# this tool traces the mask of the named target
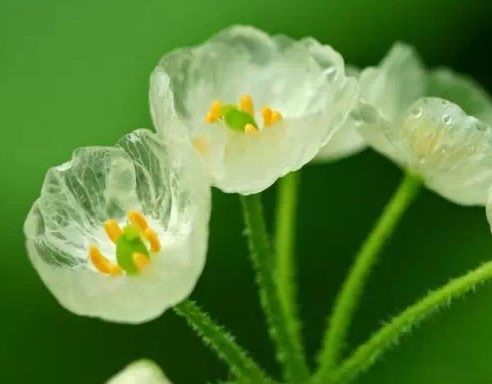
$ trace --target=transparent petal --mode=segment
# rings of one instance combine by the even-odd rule
[[[358,153],[368,146],[362,137],[358,132],[357,127],[357,121],[349,114],[346,120],[335,133],[333,136],[315,157],[314,162],[331,162],[354,155]],[[358,79],[360,75],[360,71],[358,68],[351,66],[347,66],[346,71],[347,75]]]
[[[378,67],[369,67],[362,72],[360,79],[360,92],[364,102],[373,106],[378,109],[379,113],[385,120],[390,121],[401,113],[414,101],[423,96],[426,88],[426,73],[419,57],[413,48],[402,43],[396,43],[382,61]]]
[[[153,119],[158,130],[165,136],[181,135],[195,141],[206,142],[208,149],[203,157],[215,185],[227,192],[256,193],[265,189],[286,173],[296,170],[312,159],[319,150],[333,135],[345,119],[356,99],[358,90],[355,80],[345,77],[343,58],[329,46],[325,46],[310,38],[295,41],[285,36],[272,37],[251,27],[238,26],[227,29],[200,46],[179,50],[165,55],[152,75],[150,96]],[[266,104],[281,112],[284,123],[251,138],[219,124],[208,125],[204,123],[204,118],[213,100],[218,99],[225,103],[236,103],[242,94],[250,94],[256,106],[256,121],[261,122],[261,107]]]
[[[458,106],[443,99],[435,98],[422,98],[413,103],[391,127],[377,122],[373,125],[365,123],[360,131],[375,148],[388,155],[405,168],[420,175],[428,187],[453,202],[464,205],[485,205],[486,193],[492,182],[492,128],[474,117],[469,116]]]
[[[107,384],[171,384],[160,368],[154,362],[147,360],[142,360],[133,363],[128,366],[122,371],[105,383]]]
[[[345,122],[336,132],[324,147],[322,147],[320,151],[315,157],[314,161],[319,162],[333,162],[359,153],[367,147],[367,143],[359,133],[357,129],[357,122],[349,116]]]
[[[35,202],[26,220],[24,228],[29,256],[42,279],[61,304],[76,314],[100,317],[109,321],[138,323],[157,317],[166,309],[187,297],[195,285],[204,265],[208,238],[208,222],[210,214],[210,190],[201,161],[188,143],[165,143],[157,139],[156,135],[144,130],[138,130],[124,137],[115,148],[93,147],[76,150],[71,161],[48,171],[40,198]],[[96,245],[110,261],[115,262],[115,247],[104,232],[104,221],[114,219],[123,227],[127,221],[126,216],[129,210],[137,210],[144,214],[161,241],[164,250],[152,258],[151,266],[137,276],[110,277],[97,272],[89,260],[89,245]]]
[[[447,68],[439,68],[429,73],[428,89],[427,96],[443,98],[457,104],[468,114],[477,118],[492,126],[492,97],[476,82],[469,76],[459,74]]]

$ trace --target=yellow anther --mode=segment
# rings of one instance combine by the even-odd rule
[[[122,231],[118,224],[116,220],[109,220],[105,221],[104,226],[106,232],[111,241],[116,244],[122,232]]]
[[[220,115],[222,108],[222,103],[218,100],[214,100],[212,103],[210,110],[214,118],[218,119]]]
[[[212,123],[216,122],[219,118],[221,113],[222,107],[222,103],[218,100],[214,100],[216,101],[213,101],[209,110],[205,118],[205,122],[208,123]]]
[[[141,232],[145,232],[148,228],[148,224],[146,219],[144,215],[141,213],[137,211],[130,211],[128,214],[128,218],[130,222],[138,228]]]
[[[96,269],[100,272],[104,274],[108,274],[114,276],[121,275],[121,270],[119,266],[112,263],[105,257],[95,245],[91,245],[89,249],[89,253],[91,261]]]
[[[146,268],[150,265],[150,258],[146,255],[142,253],[137,253],[137,252],[132,254],[132,259],[134,263],[136,268],[140,271]]]
[[[277,111],[273,111],[271,115],[271,123],[272,125],[278,122],[278,121],[282,120],[282,115]]]
[[[252,116],[254,116],[254,105],[251,96],[247,95],[242,95],[239,99],[239,110],[243,112],[245,112]]]
[[[198,138],[193,140],[192,143],[194,147],[202,156],[206,156],[210,154],[210,151],[209,144],[208,140],[202,138]]]
[[[272,123],[272,110],[270,107],[266,106],[265,105],[262,109],[262,111],[263,123],[265,127],[269,127]]]
[[[210,124],[214,123],[216,121],[213,116],[211,112],[210,113],[209,111],[205,117],[205,123]]]
[[[256,132],[256,128],[251,124],[247,123],[244,129],[245,134],[251,134]]]
[[[153,252],[160,252],[162,248],[160,241],[156,232],[150,228],[147,228],[144,233],[145,238],[147,239],[150,244],[152,253]]]

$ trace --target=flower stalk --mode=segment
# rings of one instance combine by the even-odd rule
[[[381,356],[386,351],[393,346],[396,345],[402,336],[408,333],[417,325],[442,308],[449,306],[452,300],[459,299],[467,293],[475,290],[478,285],[484,284],[492,280],[492,261],[490,261],[462,276],[451,281],[442,287],[432,292],[412,306],[409,307],[384,326],[371,337],[368,341],[356,349],[356,350],[342,365],[334,374],[335,382],[341,384],[347,384],[352,381],[361,373],[369,369]]]
[[[305,383],[309,378],[309,372],[302,349],[298,342],[297,335],[292,333],[293,329],[289,327],[285,309],[281,302],[280,295],[275,277],[275,262],[263,215],[263,209],[260,194],[246,196],[241,196],[250,252],[259,291],[261,303],[266,314],[270,335],[277,348],[277,357],[283,369],[283,375],[286,380],[295,384]]]
[[[297,285],[295,259],[295,248],[297,213],[297,203],[300,181],[300,172],[295,172],[287,175],[283,178],[279,180],[276,213],[276,233],[275,237],[277,281],[281,304],[283,305],[285,313],[285,319],[292,335],[296,338],[296,344],[303,348],[301,333],[301,324],[297,302]]]
[[[220,326],[218,325],[192,301],[186,300],[177,305],[174,309],[177,314],[185,319],[188,323],[200,336],[206,345],[209,345],[218,355],[223,360],[227,363],[232,373],[243,382],[254,384],[261,383],[269,383],[270,381],[261,369],[234,340],[234,338]]]
[[[422,185],[422,179],[408,172],[404,177],[397,190],[387,205],[376,225],[362,246],[336,300],[324,339],[323,346],[318,359],[320,365],[316,377],[317,382],[327,382],[338,365],[353,317],[357,309],[369,275],[378,260],[378,256],[392,234],[405,211],[416,196]]]

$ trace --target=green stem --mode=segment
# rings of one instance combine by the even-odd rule
[[[275,235],[277,281],[280,299],[281,303],[284,307],[286,321],[291,333],[295,338],[295,344],[303,351],[303,347],[300,329],[301,329],[297,304],[297,290],[294,254],[295,252],[297,198],[300,181],[300,172],[293,172],[279,180],[276,213],[276,237]]]
[[[492,280],[492,261],[489,261],[478,268],[460,277],[450,281],[448,284],[435,291],[430,293],[420,301],[405,310],[384,326],[365,343],[356,349],[352,356],[345,361],[335,375],[336,382],[343,384],[348,383],[357,377],[358,374],[365,371],[372,366],[381,355],[388,349],[398,343],[399,339],[426,318],[435,313],[441,308],[449,306],[450,302],[475,289],[479,284],[483,284]]]
[[[205,344],[210,346],[218,355],[222,359],[228,364],[232,373],[243,382],[247,382],[253,384],[268,382],[270,381],[261,369],[234,340],[234,338],[220,326],[218,325],[192,301],[187,300],[174,307],[175,312],[180,316],[184,318],[199,336],[200,335]]]
[[[412,174],[407,173],[400,184],[369,236],[362,246],[336,300],[325,336],[322,350],[319,356],[319,369],[315,377],[318,381],[329,381],[330,376],[338,364],[352,319],[356,311],[367,280],[371,271],[378,259],[378,255],[395,229],[402,216],[421,188],[422,183],[420,179]]]
[[[287,326],[286,313],[280,302],[280,297],[275,278],[275,261],[266,229],[260,195],[252,195],[248,196],[241,196],[251,258],[256,273],[256,277],[261,303],[266,314],[270,335],[277,347],[277,357],[282,366],[285,379],[291,383],[298,384],[306,382],[309,378],[309,373],[302,350],[296,342],[296,335],[292,334],[292,330]]]

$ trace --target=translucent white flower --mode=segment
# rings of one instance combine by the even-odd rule
[[[346,76],[342,57],[330,47],[309,38],[296,41],[284,36],[271,37],[251,27],[237,26],[226,30],[199,46],[175,51],[164,56],[152,75],[150,96],[153,119],[158,130],[167,136],[187,134],[203,158],[213,180],[213,184],[224,191],[248,194],[260,192],[270,186],[280,177],[301,167],[312,159],[346,119],[358,96],[356,80]]]
[[[367,145],[365,141],[359,133],[356,126],[356,122],[349,114],[346,120],[329,141],[321,149],[314,159],[315,162],[329,162],[334,161],[357,154],[367,147]],[[360,77],[360,69],[350,66],[346,66],[346,75],[358,78]],[[364,93],[362,89],[359,90],[362,97]]]
[[[106,384],[171,384],[170,380],[166,377],[162,371],[154,362],[146,360],[142,360],[133,363],[128,366],[122,371],[108,381]]]
[[[447,70],[438,70],[427,74],[418,59],[409,47],[398,44],[391,51],[380,67],[367,69],[361,74],[360,85],[363,90],[372,89],[351,115],[359,119],[359,131],[372,147],[393,159],[396,163],[422,177],[428,187],[454,202],[465,205],[484,205],[486,200],[486,191],[492,183],[492,129],[483,121],[477,118],[491,116],[492,104],[485,92],[464,78],[456,76]],[[461,103],[477,116],[470,116],[458,105],[454,101]],[[425,95],[442,97],[421,97]]]
[[[40,196],[31,209],[24,226],[28,253],[33,264],[45,284],[63,306],[76,314],[99,317],[108,321],[138,323],[155,318],[165,310],[186,298],[194,287],[202,271],[206,256],[210,210],[210,188],[201,160],[189,143],[165,142],[147,130],[138,130],[121,139],[116,147],[89,147],[76,150],[71,161],[48,171]]]

